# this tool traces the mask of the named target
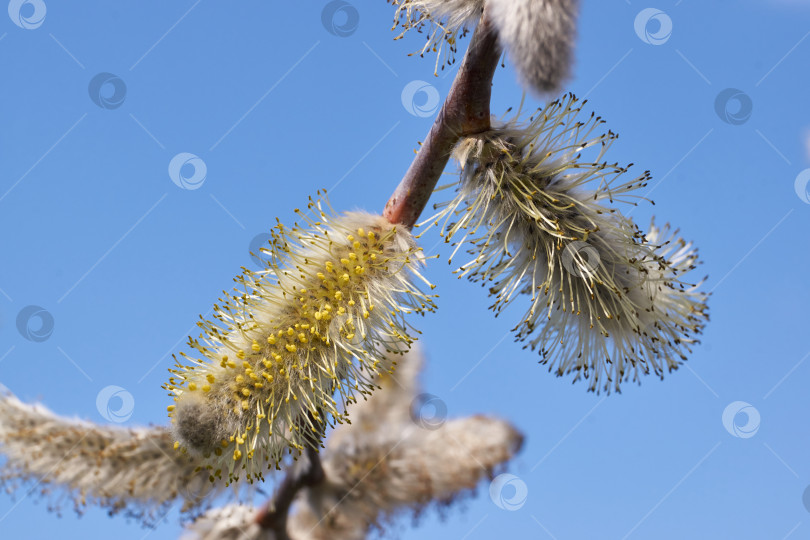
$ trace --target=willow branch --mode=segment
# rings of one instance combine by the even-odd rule
[[[404,177],[385,206],[383,214],[390,222],[413,227],[426,205],[449,159],[453,148],[460,138],[482,132],[490,129],[490,105],[492,80],[501,54],[496,32],[485,13],[474,32],[470,44],[448,95],[429,133]]]
[[[287,474],[271,499],[255,516],[255,521],[262,529],[273,531],[275,540],[290,540],[287,531],[287,523],[289,511],[293,501],[300,490],[306,487],[316,486],[322,482],[325,477],[318,449],[307,445],[305,452],[306,459],[298,461]],[[322,440],[325,426],[321,423],[321,431],[318,441]],[[317,422],[311,415],[310,422]],[[322,414],[318,417],[323,418]]]

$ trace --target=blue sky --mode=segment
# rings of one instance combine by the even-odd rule
[[[344,37],[329,32],[321,20],[325,2],[83,2],[76,6],[47,0],[44,20],[31,3],[22,7],[24,19],[0,16],[0,330],[0,381],[25,401],[41,400],[57,413],[125,425],[164,423],[167,398],[160,386],[198,315],[206,313],[242,265],[250,265],[249,244],[280,217],[286,223],[318,188],[329,188],[334,208],[381,210],[430,126],[435,113],[422,101],[423,117],[403,107],[402,91],[413,81],[426,81],[444,99],[453,75],[433,77],[433,59],[406,56],[422,44],[420,35],[393,42],[391,5],[353,0],[360,21]],[[452,276],[441,260],[426,270],[440,295],[439,309],[422,327],[428,362],[423,386],[444,401],[451,417],[487,412],[510,420],[527,435],[526,445],[509,469],[526,486],[525,504],[512,512],[495,506],[484,482],[477,497],[451,510],[444,520],[429,512],[413,530],[407,517],[397,523],[402,538],[810,538],[810,509],[802,500],[810,481],[808,305],[810,205],[802,172],[810,166],[810,106],[806,98],[810,52],[810,4],[797,1],[732,2],[584,0],[572,79],[566,89],[580,95],[621,136],[608,159],[653,171],[647,191],[657,204],[638,207],[632,216],[645,227],[651,216],[676,226],[700,247],[712,321],[687,365],[661,382],[653,377],[608,397],[586,393],[584,384],[554,377],[508,337],[511,321],[492,318],[484,291]],[[158,540],[178,537],[177,512],[153,531],[93,509],[79,520],[67,506],[61,519],[23,492],[16,500],[0,496],[0,530],[4,538],[78,537]],[[519,104],[522,92],[509,65],[496,73],[492,111],[497,114]],[[187,190],[169,178],[170,161],[181,152],[195,155],[204,179],[183,168]],[[120,419],[96,405],[101,394],[133,397]],[[36,323],[18,330],[20,316],[54,322],[38,338]],[[447,254],[435,236],[425,236],[424,249]],[[728,406],[733,422],[721,421]]]

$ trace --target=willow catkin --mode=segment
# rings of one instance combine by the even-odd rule
[[[227,481],[261,478],[263,469],[276,467],[286,451],[298,455],[305,446],[319,447],[324,423],[345,421],[345,406],[374,389],[374,376],[394,370],[394,355],[404,353],[414,340],[413,331],[404,316],[434,310],[433,298],[414,285],[414,280],[425,280],[419,273],[422,255],[409,231],[376,215],[356,212],[330,217],[319,202],[310,201],[310,213],[299,212],[307,226],[288,228],[279,223],[272,234],[267,270],[260,272],[245,271],[234,280],[240,285],[213,310],[216,321],[202,321],[203,340],[190,340],[190,345],[202,355],[200,359],[185,357],[190,364],[178,364],[166,386],[175,400],[169,409],[178,446],[203,455]]]
[[[182,502],[182,511],[189,512],[203,508],[212,497],[224,490],[224,484],[215,480],[199,459],[174,451],[172,434],[165,428],[126,428],[118,426],[104,426],[84,421],[57,416],[41,405],[24,404],[8,392],[0,393],[0,452],[7,458],[0,472],[0,481],[9,491],[33,483],[41,494],[50,497],[56,506],[61,498],[72,499],[78,512],[88,505],[98,505],[139,518],[148,523],[162,516],[164,508],[178,500]]]
[[[514,328],[517,339],[540,351],[542,361],[559,375],[575,373],[574,380],[589,379],[588,390],[619,391],[621,382],[651,372],[661,376],[685,360],[707,320],[706,294],[685,278],[697,265],[697,255],[692,245],[654,224],[646,235],[619,209],[619,204],[635,204],[636,192],[646,185],[650,173],[628,179],[621,178],[629,169],[603,160],[616,135],[597,131],[605,121],[593,114],[580,118],[583,103],[570,94],[538,111],[527,123],[515,119],[486,132],[462,140],[454,152],[462,171],[455,198],[438,206],[441,212],[430,220],[442,226],[442,234],[459,249],[465,246],[473,257],[459,268],[459,274],[489,287],[497,314],[513,303],[528,307]]]

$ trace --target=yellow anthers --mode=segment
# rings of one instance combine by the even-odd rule
[[[167,411],[169,412],[173,412],[176,408],[176,406],[175,405],[171,405],[167,407]]]
[[[176,450],[180,448],[180,443],[179,441],[175,441],[173,445],[173,448]]]
[[[189,365],[175,370],[177,405],[171,419],[179,444],[205,458],[206,464],[225,471],[229,480],[256,479],[268,466],[273,469],[288,452],[295,457],[307,446],[319,443],[311,436],[312,425],[305,419],[313,408],[332,424],[346,421],[345,405],[374,390],[376,373],[391,371],[393,360],[382,351],[406,352],[413,341],[412,330],[405,319],[410,314],[434,310],[433,297],[422,292],[412,281],[425,281],[418,272],[421,259],[410,231],[393,226],[382,217],[354,212],[336,218],[320,212],[320,203],[311,203],[312,215],[301,213],[307,226],[273,228],[265,272],[248,271],[237,279],[243,288],[218,302],[212,320],[204,322],[202,339],[189,340],[202,359],[188,359]],[[380,305],[379,316],[369,316],[373,305]],[[192,384],[205,392],[188,392]]]
[[[190,391],[194,391],[198,388],[197,387],[196,383],[192,382],[190,384],[189,382],[188,389]]]

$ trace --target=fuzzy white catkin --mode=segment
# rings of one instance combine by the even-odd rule
[[[514,427],[502,420],[481,416],[451,420],[434,429],[422,426],[413,408],[416,397],[421,392],[417,377],[423,362],[420,355],[411,353],[403,358],[393,376],[380,376],[383,389],[376,392],[365,402],[358,402],[349,408],[352,424],[339,425],[329,437],[323,463],[327,481],[312,492],[300,506],[296,519],[300,522],[321,522],[341,533],[334,536],[342,538],[348,528],[358,521],[365,523],[366,529],[381,528],[385,521],[404,511],[418,512],[431,504],[448,504],[465,493],[469,492],[496,467],[511,459],[521,447],[523,437]],[[376,415],[379,421],[375,424],[370,420]],[[351,516],[351,521],[344,520],[341,515]]]
[[[376,436],[358,440],[353,445],[340,448],[324,465],[329,481],[348,489],[347,497],[353,499],[356,505],[367,505],[369,515],[373,512],[392,513],[404,508],[418,509],[432,502],[451,503],[461,491],[471,490],[497,465],[511,458],[520,446],[522,440],[520,434],[510,425],[500,420],[482,416],[475,416],[451,421],[434,430],[413,426],[402,426],[398,429],[376,431]],[[353,486],[362,486],[360,492]]]
[[[164,428],[126,428],[118,426],[103,426],[84,421],[57,416],[43,406],[24,404],[12,395],[3,392],[0,396],[0,452],[7,459],[0,473],[0,481],[9,491],[21,484],[35,483],[44,495],[52,494],[55,500],[64,494],[72,498],[79,512],[88,504],[96,504],[107,508],[113,513],[121,511],[149,523],[162,513],[162,509],[179,499],[183,502],[183,511],[190,511],[205,506],[205,502],[224,489],[223,483],[212,483],[206,470],[198,470],[199,462],[190,456],[174,451],[172,435]]]
[[[515,65],[522,83],[530,89],[540,93],[557,92],[568,76],[572,62],[572,51],[576,37],[576,22],[578,10],[578,0],[487,0],[487,11],[497,29],[500,42],[508,52],[511,62]]]
[[[574,380],[589,379],[589,391],[619,391],[621,383],[652,372],[662,378],[665,371],[674,371],[687,356],[708,319],[705,293],[686,278],[699,264],[696,250],[667,227],[652,227],[646,235],[620,209],[620,204],[634,204],[650,176],[648,172],[631,179],[622,178],[629,168],[605,161],[606,153],[617,135],[610,131],[596,135],[605,123],[599,116],[580,114],[584,103],[570,94],[537,111],[528,123],[517,118],[483,133],[461,140],[454,153],[462,168],[456,199],[436,206],[444,209],[428,222],[443,223],[444,238],[460,248],[466,246],[473,258],[459,269],[460,274],[487,286],[495,301],[491,308],[498,314],[512,303],[522,303],[527,309],[514,328],[518,341],[525,341],[557,375],[574,374]]]

